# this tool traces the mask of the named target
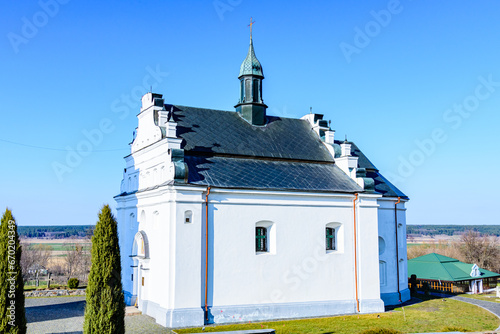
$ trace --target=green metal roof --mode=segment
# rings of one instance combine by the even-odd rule
[[[243,76],[244,75],[257,75],[263,77],[264,77],[262,67],[260,63],[255,54],[254,50],[252,37],[250,37],[250,43],[249,50],[247,56],[241,65],[240,70],[239,77]]]
[[[457,281],[470,280],[479,278],[470,276],[473,264],[464,263],[452,258],[434,253],[432,253],[409,260],[408,261],[408,277],[411,277],[412,273],[416,275],[418,279],[426,279],[448,281]],[[478,269],[481,273],[480,278],[486,278],[500,277],[500,274],[495,273],[481,268]]]

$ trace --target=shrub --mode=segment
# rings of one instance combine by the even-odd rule
[[[469,332],[470,330],[466,328],[457,326],[446,326],[441,329],[442,332]]]
[[[121,334],[125,333],[125,324],[124,320],[125,312],[125,304],[121,281],[121,271],[120,252],[118,239],[117,224],[109,206],[105,205],[99,214],[99,220],[96,225],[92,239],[91,266],[86,293],[86,303],[84,321],[84,334]]]
[[[362,332],[359,334],[401,334],[401,332],[393,329],[381,328],[376,328],[372,329],[369,329]]]
[[[0,333],[5,334],[25,334],[27,329],[26,322],[23,290],[24,286],[21,263],[21,254],[22,248],[19,242],[19,238],[17,230],[17,225],[11,211],[7,208],[1,219],[0,230],[0,327]],[[9,317],[11,313],[15,314],[15,320]],[[12,293],[11,289],[15,290]]]
[[[71,289],[77,289],[79,285],[79,280],[76,278],[70,278],[67,283],[68,283],[68,288]]]

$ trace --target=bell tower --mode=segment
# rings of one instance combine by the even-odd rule
[[[238,104],[235,107],[237,112],[239,112],[243,118],[253,125],[264,125],[266,121],[266,113],[267,105],[264,104],[262,97],[262,81],[264,78],[262,67],[254,52],[252,33],[252,26],[254,22],[250,21],[250,43],[248,53],[245,59],[241,65],[238,79],[240,80],[240,96]]]

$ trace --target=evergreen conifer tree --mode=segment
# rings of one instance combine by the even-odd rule
[[[21,266],[20,267],[21,255],[21,248],[17,231],[17,226],[11,211],[7,209],[2,217],[0,227],[0,329],[0,333],[11,333],[22,334],[26,333],[27,328],[25,315],[24,296],[24,287]]]
[[[125,326],[124,322],[125,310],[124,294],[122,290],[121,273],[120,253],[118,240],[117,223],[113,215],[109,206],[105,205],[99,214],[99,219],[96,225],[92,239],[91,259],[92,263],[86,293],[86,303],[84,325],[84,334],[120,334],[125,333]]]

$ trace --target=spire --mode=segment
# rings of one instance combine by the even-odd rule
[[[250,39],[252,42],[252,30],[253,24],[256,22],[252,20],[254,19],[251,17],[250,22],[250,24],[248,25],[250,28]]]
[[[267,105],[264,104],[262,97],[262,81],[264,78],[262,67],[255,54],[253,45],[252,28],[254,22],[251,17],[249,26],[250,28],[250,44],[247,56],[241,65],[238,78],[240,81],[240,97],[238,103],[235,107],[237,112],[246,120],[253,125],[264,125],[266,122],[266,111]]]
[[[246,75],[256,75],[264,77],[261,65],[255,54],[253,44],[252,31],[252,27],[255,22],[251,18],[249,26],[250,26],[250,43],[248,52],[247,56],[241,65],[240,70],[239,77]]]

